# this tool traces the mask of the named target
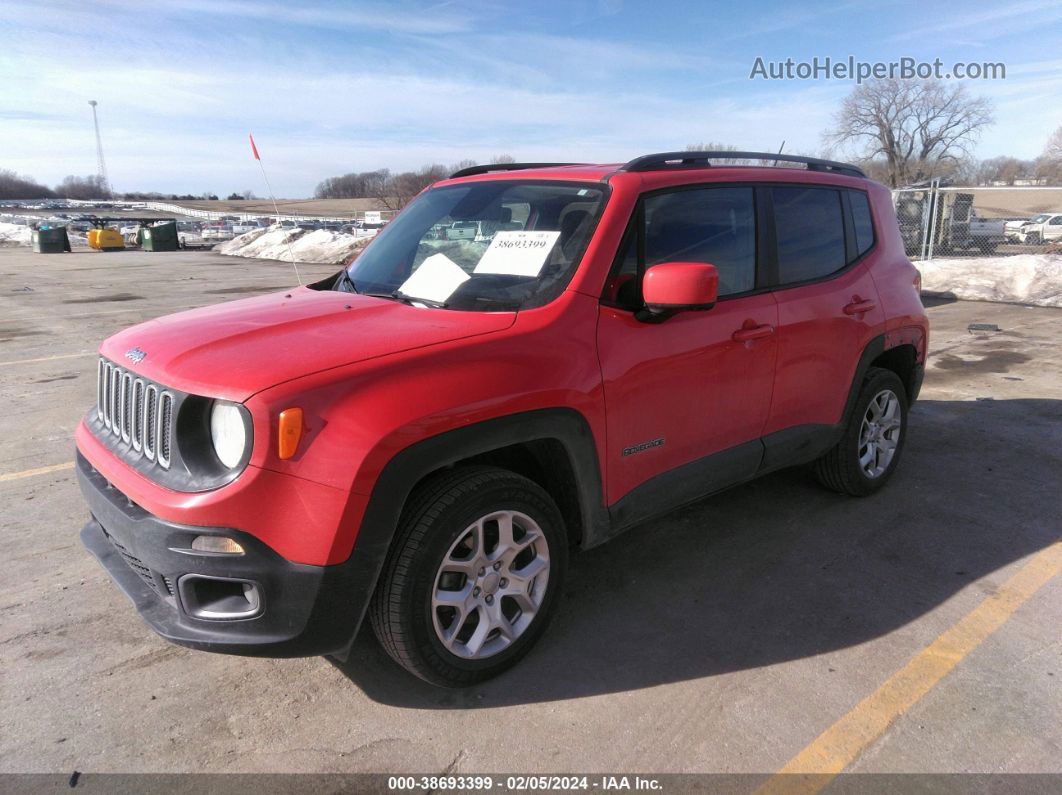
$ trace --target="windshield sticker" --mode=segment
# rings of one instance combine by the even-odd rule
[[[412,298],[420,298],[434,302],[445,302],[470,276],[444,254],[436,253],[426,258],[404,283],[398,288],[400,292]]]
[[[494,236],[490,245],[474,269],[475,274],[497,274],[538,277],[553,247],[560,235],[560,231],[499,231]]]

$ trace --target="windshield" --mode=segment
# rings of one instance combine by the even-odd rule
[[[593,232],[602,209],[607,189],[599,184],[497,180],[442,187],[425,192],[392,221],[348,268],[349,281],[343,278],[336,289],[354,289],[359,293],[397,299],[425,306],[470,311],[512,310],[544,305],[563,292]]]

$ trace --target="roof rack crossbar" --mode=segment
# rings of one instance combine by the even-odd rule
[[[734,159],[791,162],[805,164],[808,170],[840,174],[865,178],[866,174],[857,166],[841,162],[804,156],[770,153],[734,151],[685,151],[651,154],[636,158],[625,164],[620,170],[630,172],[641,172],[677,168],[703,168],[711,166],[710,160],[725,159]]]
[[[476,165],[459,170],[450,175],[450,179],[458,178],[494,172],[512,171],[529,169],[584,165],[579,163],[554,163],[544,162],[542,163],[511,163]]]

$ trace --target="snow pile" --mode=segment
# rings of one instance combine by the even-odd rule
[[[369,241],[368,237],[359,238],[352,235],[326,230],[307,231],[274,226],[245,233],[216,246],[213,250],[224,255],[291,261],[293,256],[296,262],[334,264],[345,263],[355,256]]]
[[[959,299],[1028,304],[1051,307],[1062,307],[1062,256],[1049,254],[966,258],[944,258],[914,262],[922,275],[922,290],[929,293],[948,293]]]
[[[31,246],[31,231],[29,227],[21,225],[8,223],[0,223],[0,247],[6,247]]]
[[[0,248],[9,247],[29,247],[32,243],[32,228],[28,226],[0,222]],[[72,246],[87,246],[87,238],[84,233],[68,230],[68,239]]]

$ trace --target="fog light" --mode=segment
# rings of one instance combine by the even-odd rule
[[[192,542],[191,549],[196,551],[220,554],[240,555],[244,554],[244,550],[242,546],[232,539],[226,537],[201,535],[196,537]]]

